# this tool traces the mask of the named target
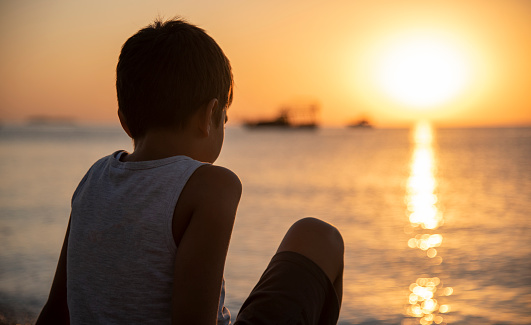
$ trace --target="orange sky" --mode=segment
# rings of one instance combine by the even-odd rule
[[[324,125],[342,125],[366,115],[378,126],[404,126],[421,115],[442,126],[470,126],[531,125],[531,2],[524,0],[433,0],[275,1],[136,1],[132,0],[94,1],[0,1],[0,121],[21,121],[29,116],[42,115],[71,117],[86,122],[116,121],[115,67],[120,48],[126,39],[159,15],[168,18],[178,14],[208,31],[219,43],[231,61],[236,81],[235,99],[229,113],[231,122],[274,115],[281,105],[301,102],[318,101],[321,108],[321,120]],[[427,109],[414,109],[390,97],[374,81],[376,71],[382,70],[381,55],[393,55],[391,46],[420,33],[425,39],[444,39],[450,42],[453,51],[466,61],[469,81],[456,94]]]

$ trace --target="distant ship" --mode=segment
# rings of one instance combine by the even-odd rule
[[[31,116],[27,118],[26,123],[28,126],[41,127],[71,127],[76,126],[76,122],[73,118],[60,116],[56,116],[34,115],[36,116]]]
[[[312,105],[305,108],[286,107],[281,109],[277,117],[269,120],[248,121],[244,125],[249,128],[284,128],[307,129],[314,129],[318,127],[317,116],[319,109],[317,105]]]
[[[371,128],[373,127],[367,119],[362,119],[348,125],[349,128]]]

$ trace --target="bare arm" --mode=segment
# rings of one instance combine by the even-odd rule
[[[56,271],[48,299],[37,320],[36,325],[55,324],[70,324],[69,317],[69,312],[67,302],[67,290],[66,285],[67,275],[66,262],[68,242],[70,227],[70,220],[69,222],[61,251]]]
[[[172,324],[207,324],[214,325],[217,321],[217,313],[225,261],[236,212],[241,193],[241,184],[237,176],[230,171],[221,167],[213,166],[203,166],[194,173],[183,191],[179,200],[185,205],[184,211],[191,214],[189,223],[180,241],[176,256],[175,267],[175,274],[172,306],[173,304]]]

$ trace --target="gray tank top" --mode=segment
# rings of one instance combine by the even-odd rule
[[[131,162],[120,162],[119,157],[123,150],[98,160],[90,169],[77,187],[72,199],[72,211],[67,260],[67,295],[71,324],[171,324],[171,307],[174,263],[176,248],[172,233],[172,220],[175,206],[182,190],[189,178],[202,163],[185,156],[177,156],[153,161]],[[218,312],[218,324],[230,324],[230,313],[224,306],[224,282]]]

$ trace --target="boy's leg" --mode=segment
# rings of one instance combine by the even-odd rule
[[[298,253],[308,258],[318,265],[326,274],[334,286],[340,305],[342,300],[343,282],[344,254],[344,244],[343,239],[339,231],[333,226],[323,221],[313,218],[304,218],[293,224],[286,234],[277,251],[277,253],[285,251],[290,251]]]
[[[339,314],[342,292],[343,257],[344,247],[342,238],[338,230],[329,224],[314,218],[305,218],[295,223],[288,231],[278,249],[258,283],[242,306],[236,320],[235,325],[280,324],[336,324]]]

